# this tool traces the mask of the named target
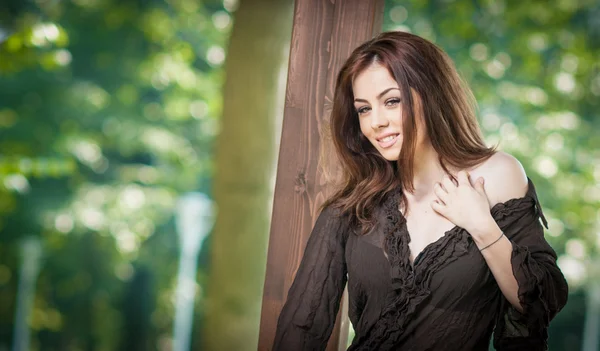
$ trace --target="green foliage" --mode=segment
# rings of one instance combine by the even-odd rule
[[[147,339],[141,349],[155,349],[170,336],[174,274],[176,269],[177,243],[171,213],[178,194],[191,190],[210,191],[212,145],[218,130],[225,49],[236,1],[215,2],[186,0],[119,1],[115,0],[5,1],[7,11],[0,11],[0,300],[0,349],[11,344],[21,241],[30,234],[41,238],[45,253],[34,302],[32,349],[131,349],[124,339]],[[384,28],[408,30],[433,40],[450,54],[480,103],[480,120],[488,140],[519,158],[536,185],[551,228],[547,233],[575,292],[564,312],[558,315],[551,331],[551,349],[575,349],[579,337],[583,300],[577,287],[600,277],[593,268],[599,254],[600,152],[598,106],[600,92],[598,6],[595,1],[511,1],[387,1]],[[202,287],[206,278],[206,254],[200,257],[199,283]],[[145,332],[132,328],[136,319],[150,322]],[[137,316],[133,304],[141,299],[142,313]]]
[[[199,2],[191,0],[152,1],[78,0],[28,3],[12,2],[11,21],[0,22],[1,33],[10,33],[0,43],[0,292],[3,302],[0,314],[0,348],[9,346],[12,332],[19,263],[18,251],[23,237],[33,235],[41,238],[44,248],[44,259],[34,303],[32,347],[68,350],[91,346],[101,350],[125,348],[121,338],[137,336],[124,334],[123,327],[143,318],[121,307],[156,290],[156,296],[146,299],[151,340],[149,347],[155,348],[170,332],[173,311],[172,298],[178,246],[172,218],[175,200],[180,193],[193,190],[210,191],[212,144],[219,127],[218,119],[221,109],[222,64],[234,8],[231,3]],[[126,294],[136,284],[151,284],[150,289],[133,296]],[[206,279],[201,266],[199,281]]]

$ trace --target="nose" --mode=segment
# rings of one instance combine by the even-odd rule
[[[385,114],[385,113],[373,109],[371,112],[371,125],[372,129],[376,130],[389,125],[389,120]]]

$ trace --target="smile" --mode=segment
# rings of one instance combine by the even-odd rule
[[[380,147],[386,149],[384,148],[388,148],[394,145],[398,139],[399,135],[400,134],[394,134],[385,137],[381,139],[377,139],[377,141]]]

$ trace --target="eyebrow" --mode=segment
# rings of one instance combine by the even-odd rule
[[[377,99],[379,99],[383,96],[390,91],[394,89],[399,90],[401,89],[395,87],[391,87],[381,92],[377,97]],[[368,103],[368,101],[367,100],[355,98],[354,101],[357,102],[361,102]]]

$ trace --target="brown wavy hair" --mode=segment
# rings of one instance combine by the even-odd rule
[[[475,115],[476,103],[471,91],[460,77],[450,58],[434,44],[418,36],[409,33],[393,31],[383,33],[357,47],[346,61],[337,76],[330,124],[331,138],[342,169],[342,182],[340,187],[322,206],[332,205],[351,215],[352,223],[361,225],[363,234],[373,227],[372,209],[393,190],[398,188],[413,191],[413,167],[416,143],[415,101],[410,91],[415,91],[421,101],[416,111],[422,113],[427,135],[444,170],[449,174],[448,165],[461,169],[467,169],[483,162],[495,153],[495,147],[486,147]],[[384,66],[399,85],[402,98],[403,138],[400,155],[397,161],[391,162],[385,159],[362,134],[354,101],[352,84],[357,75],[373,64]],[[407,202],[403,190],[400,204],[405,210]]]

